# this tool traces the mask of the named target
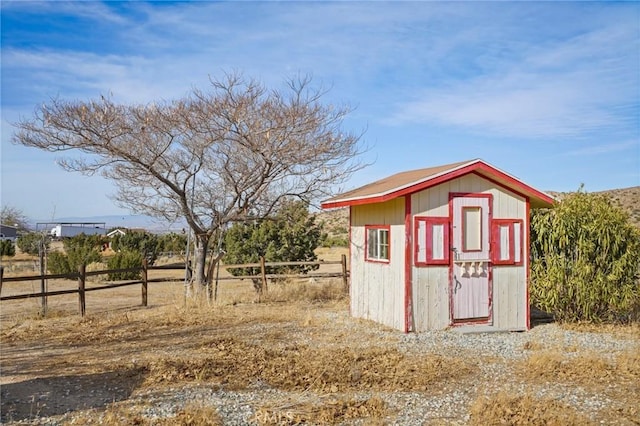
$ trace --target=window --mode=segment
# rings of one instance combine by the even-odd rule
[[[390,226],[383,226],[365,226],[366,238],[366,245],[367,249],[366,254],[366,260],[377,262],[389,262],[390,258],[390,242],[389,238],[390,232]]]
[[[415,232],[414,263],[416,266],[439,265],[449,265],[450,244],[449,239],[449,219],[445,217],[415,217]]]
[[[522,265],[522,251],[523,239],[522,235],[523,225],[523,221],[518,219],[496,219],[492,221],[492,262],[496,265]]]
[[[463,235],[462,250],[466,252],[482,251],[482,210],[480,206],[465,207],[462,208],[462,231]]]

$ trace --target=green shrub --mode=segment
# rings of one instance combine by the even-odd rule
[[[181,253],[186,250],[186,246],[187,238],[186,234],[180,234],[172,232],[172,233],[165,234],[159,237],[159,244],[160,250],[164,253]]]
[[[531,300],[536,306],[553,314],[559,321],[626,322],[640,319],[640,230],[633,226],[627,213],[613,203],[606,195],[589,193],[580,190],[567,196],[553,208],[532,212],[531,229]]]
[[[24,253],[29,254],[35,256],[39,255],[40,247],[41,244],[44,243],[45,249],[48,249],[50,244],[50,236],[42,233],[34,232],[28,232],[20,235],[17,239],[16,243],[19,249]]]
[[[70,265],[68,257],[64,253],[60,252],[50,252],[47,257],[47,268],[50,273],[55,274],[68,274],[77,272],[78,270],[76,267],[75,271]]]
[[[224,259],[227,264],[258,263],[262,255],[267,262],[308,261],[315,261],[317,258],[314,251],[318,246],[321,238],[321,226],[315,223],[315,218],[308,212],[308,204],[300,201],[293,201],[283,205],[281,209],[271,218],[259,222],[234,224],[227,232],[225,236],[225,246],[226,254]],[[270,274],[291,272],[302,273],[317,269],[318,265],[300,265],[284,267],[267,267],[266,273]],[[234,275],[255,275],[260,274],[260,268],[233,268],[228,271]],[[260,291],[260,280],[254,280],[255,289]]]
[[[321,245],[323,246],[321,247],[348,247],[349,243],[348,237],[341,236],[335,235],[337,236],[328,236],[327,234],[323,240]]]
[[[0,240],[0,255],[3,256],[8,256],[10,257],[15,256],[15,247],[13,242],[9,240]]]
[[[147,259],[150,265],[154,264],[159,254],[163,249],[164,243],[157,235],[145,232],[146,231],[136,231],[128,230],[125,235],[116,235],[111,241],[111,246],[113,250],[117,252],[122,251],[134,251],[142,253]],[[181,249],[184,250],[184,244]]]
[[[64,239],[63,242],[65,253],[55,252],[48,253],[47,267],[50,272],[54,274],[67,274],[77,272],[81,265],[87,265],[94,262],[99,262],[103,259],[100,253],[103,238],[102,236],[81,234],[70,238]]]
[[[119,252],[108,260],[108,269],[123,269],[139,267],[143,264],[144,257],[140,252],[128,250]],[[108,274],[108,280],[132,280],[141,278],[141,271],[135,271],[131,272],[121,272]]]

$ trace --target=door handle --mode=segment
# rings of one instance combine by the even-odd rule
[[[457,260],[459,259],[459,253],[456,247],[450,247],[450,249],[454,254],[454,259]]]
[[[454,288],[454,294],[457,294],[457,290],[461,288],[462,287],[462,283],[458,280],[456,275],[454,275],[454,279],[455,283]]]

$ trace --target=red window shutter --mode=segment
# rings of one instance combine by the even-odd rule
[[[415,217],[414,235],[414,265],[419,266],[442,265],[448,265],[450,260],[449,220],[447,217]]]
[[[521,265],[523,262],[522,256],[523,250],[523,221],[519,219],[493,219],[491,227],[492,263],[495,265]]]

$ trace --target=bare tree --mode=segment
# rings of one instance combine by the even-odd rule
[[[27,217],[23,212],[23,211],[13,206],[5,205],[1,207],[0,216],[0,220],[3,225],[14,226],[21,231],[27,231],[29,228],[29,221]]]
[[[227,223],[266,217],[288,198],[295,197],[313,202],[319,196],[327,195],[331,188],[343,182],[364,165],[357,159],[362,150],[359,134],[342,131],[343,120],[352,108],[321,103],[325,91],[312,88],[310,77],[289,79],[284,90],[268,90],[261,82],[233,73],[220,80],[211,80],[211,91],[194,90],[189,96],[175,101],[146,105],[122,105],[103,97],[98,100],[66,102],[56,99],[37,108],[33,118],[20,120],[13,138],[14,143],[54,152],[73,151],[81,154],[58,161],[64,169],[90,175],[98,172],[117,183],[118,191],[113,197],[118,204],[135,212],[172,220],[183,218],[194,233],[196,243],[195,282],[206,284],[205,265],[209,243]]]

